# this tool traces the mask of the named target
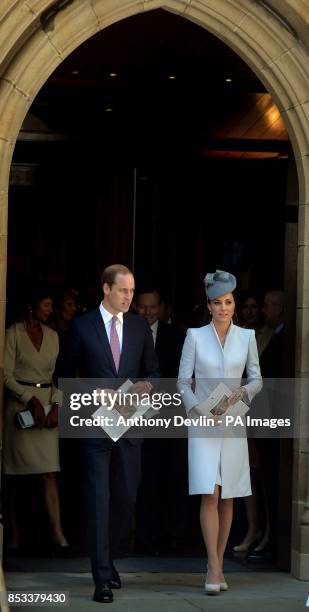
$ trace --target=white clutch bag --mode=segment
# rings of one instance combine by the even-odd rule
[[[35,423],[31,412],[29,409],[25,409],[15,414],[15,422],[16,426],[20,429],[26,429],[35,427]],[[46,416],[48,415],[51,409],[51,404],[47,404],[49,405],[44,406],[45,417]]]

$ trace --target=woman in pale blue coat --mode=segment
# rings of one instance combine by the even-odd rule
[[[236,278],[231,274],[218,270],[214,274],[207,274],[204,282],[209,310],[213,321],[204,327],[188,330],[181,357],[178,385],[182,392],[185,408],[191,417],[202,414],[198,405],[207,398],[220,381],[224,382],[232,391],[227,404],[232,405],[241,399],[249,403],[262,387],[262,382],[254,330],[241,328],[233,324],[232,320],[235,310],[235,304],[233,292],[236,287]],[[233,508],[233,498],[251,495],[250,476],[247,441],[246,437],[232,432],[226,436],[223,432],[224,425],[218,425],[219,416],[215,414],[214,418],[216,427],[210,427],[201,432],[189,427],[189,495],[201,494],[200,522],[208,556],[208,570],[205,585],[205,589],[208,594],[216,594],[229,588],[223,576],[223,558],[232,522]],[[247,383],[241,386],[242,376],[246,369]],[[192,387],[194,373],[194,391]]]

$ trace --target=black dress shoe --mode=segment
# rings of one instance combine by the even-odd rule
[[[93,597],[93,600],[97,602],[104,603],[109,603],[113,602],[113,594],[108,582],[104,583],[99,587],[96,587]]]
[[[120,589],[122,585],[121,584],[121,580],[119,575],[116,569],[114,567],[113,569],[111,578],[108,582],[109,585],[111,589]]]

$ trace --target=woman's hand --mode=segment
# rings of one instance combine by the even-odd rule
[[[231,406],[235,404],[239,401],[241,400],[244,401],[246,397],[247,393],[246,394],[246,389],[242,387],[239,388],[234,390],[231,394],[228,399],[228,406]]]
[[[29,401],[27,405],[33,417],[36,426],[40,429],[44,428],[45,422],[45,415],[43,406],[37,397],[33,396]]]
[[[222,420],[222,414],[224,414],[225,413],[217,414],[216,413],[211,417],[213,420],[213,426],[215,426],[216,427],[221,425],[223,421]]]
[[[45,422],[45,426],[48,428],[53,428],[57,427],[58,423],[58,403],[53,403],[51,409],[46,418]]]

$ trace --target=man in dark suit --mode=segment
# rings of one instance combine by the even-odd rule
[[[282,290],[271,290],[266,293],[262,310],[267,325],[273,329],[273,334],[268,344],[262,353],[260,359],[261,375],[262,373],[263,378],[280,378],[283,374],[283,349],[284,327],[284,294]]]
[[[280,379],[283,375],[284,312],[284,292],[280,289],[273,289],[266,292],[262,311],[267,325],[272,328],[273,334],[268,344],[260,356],[260,367],[262,376],[265,380],[264,384],[269,386],[269,401],[274,417],[280,417],[280,399],[276,400],[277,396],[276,389],[278,383],[280,389]],[[260,559],[271,554],[272,558],[276,561],[278,542],[278,519],[280,460],[280,439],[276,437],[270,438],[256,438],[256,443],[261,461],[269,511],[269,519],[270,523],[268,540],[259,544],[257,552],[253,552],[249,558]]]
[[[183,334],[178,331],[173,325],[160,320],[160,315],[161,295],[157,288],[145,288],[139,290],[136,296],[134,305],[137,313],[145,318],[148,322],[152,333],[154,346],[158,357],[159,363],[160,374],[162,378],[177,378],[178,374],[179,364],[184,338]]]
[[[146,438],[142,450],[142,478],[138,498],[136,524],[136,551],[155,555],[161,547],[167,550],[174,548],[184,535],[186,527],[187,505],[187,443],[186,439],[168,438]],[[184,336],[172,325],[160,320],[161,295],[158,289],[154,287],[145,287],[137,292],[134,305],[136,312],[142,316],[148,321],[152,333],[154,346],[158,357],[161,377],[165,379],[177,379]],[[165,382],[169,388],[170,383]]]
[[[158,363],[149,326],[143,317],[128,312],[133,298],[134,290],[134,278],[132,273],[127,267],[116,264],[105,269],[102,275],[103,301],[98,308],[74,319],[67,335],[65,346],[61,356],[58,371],[62,376],[75,377],[77,368],[81,378],[115,379],[115,389],[119,386],[116,379],[139,378],[151,378],[159,376]],[[140,476],[140,440],[125,438],[114,442],[108,437],[81,440],[82,462],[82,482],[84,497],[88,542],[93,576],[95,584],[94,600],[104,603],[113,601],[112,588],[121,588],[120,578],[113,564],[113,554],[125,532],[131,523]],[[152,385],[147,381],[138,381],[131,389],[131,393],[149,393]]]

